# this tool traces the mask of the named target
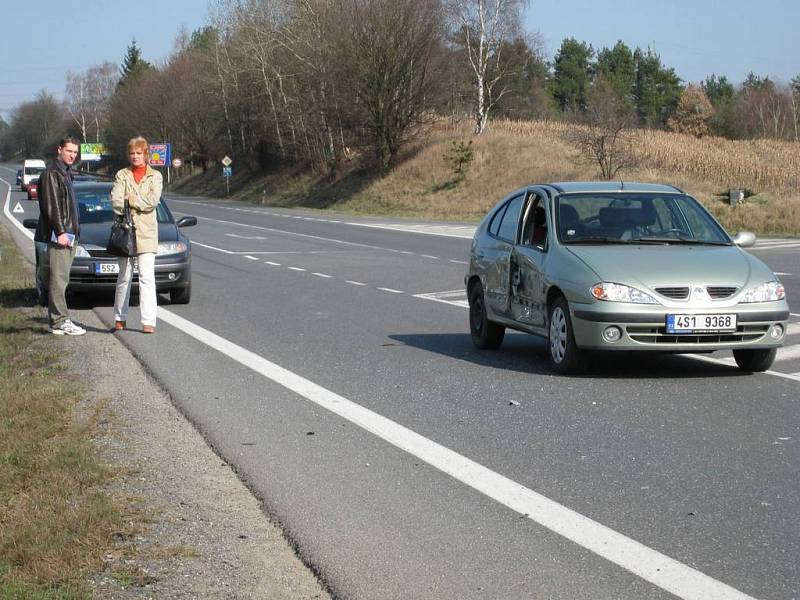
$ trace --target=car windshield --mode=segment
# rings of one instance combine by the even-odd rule
[[[77,194],[79,209],[79,219],[81,224],[92,223],[102,223],[107,222],[110,224],[114,217],[109,189],[108,191],[102,190],[80,191]],[[164,204],[160,203],[156,208],[157,220],[160,223],[167,223],[171,221]]]
[[[663,244],[692,244],[731,245],[731,240],[712,216],[693,197],[677,194],[604,194],[564,194],[558,197],[556,203],[556,222],[559,241],[566,244],[602,244],[606,243]]]

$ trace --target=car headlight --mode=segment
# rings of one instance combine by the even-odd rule
[[[742,303],[763,302],[780,300],[785,298],[785,290],[783,285],[778,281],[770,281],[750,288],[745,291],[740,301]]]
[[[75,256],[81,258],[88,258],[92,255],[87,251],[85,247],[79,244],[76,249],[76,253]]]
[[[591,293],[593,297],[599,300],[614,302],[623,302],[641,304],[658,304],[658,301],[648,294],[636,288],[621,284],[606,282],[601,282],[591,288]]]
[[[157,254],[160,255],[174,254],[183,253],[187,251],[187,243],[178,241],[180,242],[159,242],[157,250]]]

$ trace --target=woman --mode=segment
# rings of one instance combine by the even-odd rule
[[[138,257],[139,300],[143,333],[155,333],[157,305],[154,264],[158,246],[158,232],[156,208],[160,201],[163,184],[162,174],[148,165],[148,141],[142,137],[134,137],[128,143],[127,149],[130,166],[117,172],[111,195],[114,212],[119,215],[123,215],[125,200],[127,200],[131,210],[132,219],[135,226]],[[114,309],[115,317],[115,330],[124,330],[126,326],[134,261],[132,257],[120,257]]]

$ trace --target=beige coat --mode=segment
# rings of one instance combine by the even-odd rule
[[[127,197],[131,209],[131,213],[136,230],[137,249],[139,253],[157,252],[158,240],[158,228],[155,208],[160,202],[163,185],[162,174],[148,165],[144,176],[138,184],[134,180],[133,174],[130,168],[118,170],[111,193],[112,204],[115,213],[121,215],[124,211],[124,202]]]

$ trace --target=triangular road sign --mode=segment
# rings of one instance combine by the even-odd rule
[[[23,213],[25,212],[20,202],[18,202],[15,206],[13,210],[13,213]]]

